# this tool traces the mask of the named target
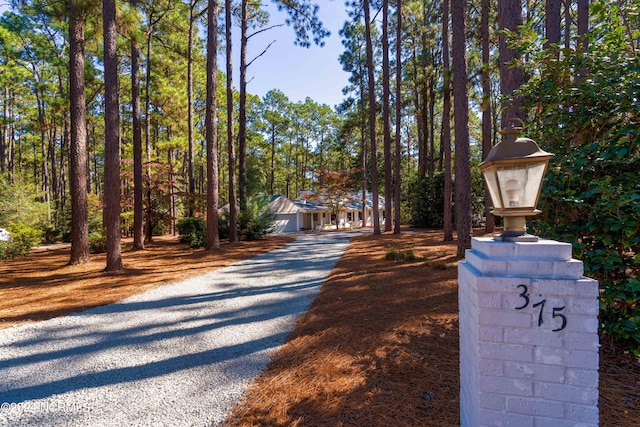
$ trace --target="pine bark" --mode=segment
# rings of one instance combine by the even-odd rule
[[[455,131],[455,197],[456,225],[458,241],[458,248],[457,253],[458,257],[464,257],[466,249],[471,247],[471,180],[469,134],[469,118],[467,85],[468,79],[466,59],[466,39],[465,18],[466,0],[452,0],[451,5],[452,27],[453,84]]]
[[[401,177],[402,173],[401,168],[401,127],[402,123],[401,119],[402,107],[402,18],[402,4],[401,0],[396,0],[397,13],[396,28],[396,76],[395,133],[394,184],[394,234],[399,234],[401,231],[400,227],[401,223]]]
[[[2,135],[0,139],[0,172],[4,174],[7,170],[7,163],[8,165],[7,156],[9,143],[8,132],[9,125],[8,124],[8,120],[4,120],[1,131]],[[3,118],[8,119],[9,90],[8,86],[5,86],[3,92]]]
[[[390,80],[389,57],[388,17],[389,13],[389,4],[388,0],[383,0],[382,5],[383,20],[382,23],[382,44],[383,62],[382,66],[383,78],[383,112],[382,116],[383,122],[384,164],[385,186],[385,231],[392,231],[392,197],[393,193],[392,174],[391,135],[390,126],[391,122],[390,117]]]
[[[147,201],[146,224],[146,239],[147,243],[152,242],[153,234],[152,198],[151,181],[151,143],[150,139],[151,129],[150,104],[150,86],[152,59],[151,61],[152,50],[153,26],[151,17],[149,17],[147,32],[147,39],[145,91],[145,142],[146,164],[146,197]]]
[[[377,235],[381,234],[380,228],[379,209],[379,202],[378,198],[379,194],[378,181],[377,156],[376,129],[376,105],[374,73],[373,58],[373,50],[371,34],[371,26],[369,4],[369,0],[363,0],[365,27],[368,86],[369,112],[369,129],[371,148],[370,159],[369,163],[371,169],[372,189],[373,223],[373,234]]]
[[[115,0],[103,0],[103,14],[104,66],[105,94],[104,109],[105,131],[104,186],[104,226],[106,230],[106,266],[105,271],[118,271],[123,269],[120,244],[121,232],[120,215],[121,211],[120,202],[120,148],[119,109],[118,90],[116,10]]]
[[[240,212],[241,218],[246,211],[247,200],[246,181],[246,92],[247,50],[248,38],[247,34],[248,20],[248,0],[242,0],[241,11],[241,39],[240,68],[239,109],[238,152],[238,201]]]
[[[188,117],[188,208],[188,216],[193,218],[195,211],[195,154],[194,131],[193,104],[193,45],[196,15],[195,10],[198,0],[190,0],[190,13],[188,41],[187,73]]]
[[[234,242],[238,241],[237,224],[236,186],[235,171],[236,162],[234,134],[234,111],[233,94],[232,63],[232,18],[231,14],[232,0],[225,0],[225,24],[226,46],[226,82],[227,132],[229,183],[228,182],[229,194],[229,241]]]
[[[134,34],[131,39],[131,88],[132,110],[133,156],[134,204],[133,235],[133,250],[144,250],[144,213],[143,196],[144,192],[143,185],[142,137],[141,109],[140,98],[140,50],[138,44],[137,39]],[[130,0],[131,7],[135,10],[137,7],[137,0]]]
[[[546,41],[544,47],[545,49],[549,49],[553,43],[556,45],[560,42],[561,36],[561,0],[546,0],[545,7],[545,29]],[[554,53],[557,59],[559,56],[559,52],[557,49]]]
[[[482,55],[482,70],[481,79],[483,99],[481,111],[482,111],[482,158],[485,159],[492,147],[492,117],[491,94],[491,86],[489,73],[490,67],[490,37],[489,28],[490,0],[482,0],[481,9],[481,33]],[[485,233],[493,233],[495,229],[495,220],[493,215],[488,211],[492,204],[489,192],[485,187]]]
[[[507,44],[507,39],[502,30],[508,30],[518,34],[518,27],[522,25],[522,9],[520,0],[498,0],[498,14],[499,28],[501,31],[499,35],[499,58],[500,86],[501,94],[507,96],[508,100],[503,104],[501,121],[504,128],[508,119],[517,118],[525,119],[524,114],[521,110],[521,100],[512,93],[524,83],[524,73],[521,68],[513,67],[507,65],[516,58],[517,52],[509,48]]]
[[[217,123],[216,119],[217,103],[217,62],[218,0],[208,0],[207,64],[206,103],[206,115],[205,119],[207,158],[207,250],[218,250],[220,246],[218,216],[218,210],[219,204],[218,199],[219,193]]]
[[[71,223],[71,247],[70,264],[89,263],[88,212],[87,196],[86,137],[86,112],[84,66],[84,30],[85,18],[83,12],[75,1],[71,1],[69,12],[69,48],[70,98],[70,123],[71,121],[69,158],[70,163],[69,176],[72,218]]]
[[[443,0],[443,25],[442,29],[443,41],[442,47],[444,80],[443,91],[443,110],[442,119],[441,142],[443,154],[445,180],[444,182],[443,221],[444,241],[453,241],[453,229],[452,206],[453,188],[451,148],[451,76],[450,61],[449,38],[449,25],[450,21],[449,4],[449,0]]]

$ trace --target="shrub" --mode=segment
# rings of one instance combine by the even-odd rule
[[[180,240],[185,243],[188,243],[193,248],[205,247],[207,239],[207,228],[205,219],[201,217],[188,217],[179,220],[177,224],[177,229],[180,235]]]
[[[420,178],[416,176],[412,177],[409,183],[409,198],[410,224],[416,227],[435,228],[439,228],[443,226],[444,220],[443,196],[444,192],[444,174],[439,172],[433,176]]]
[[[590,36],[589,51],[578,57],[569,50],[558,60],[553,51],[541,50],[530,58],[525,71],[531,76],[520,91],[524,102],[535,114],[528,122],[527,136],[539,141],[545,150],[555,153],[544,182],[540,202],[542,213],[531,222],[536,233],[542,236],[572,243],[575,257],[584,261],[585,274],[598,280],[600,284],[600,327],[603,337],[625,347],[636,354],[640,354],[640,226],[638,219],[640,208],[640,186],[638,178],[640,167],[640,109],[636,97],[640,72],[632,47],[624,33],[609,28],[621,28],[618,16],[610,13],[607,3],[596,0],[592,6],[592,13],[602,25],[595,25]],[[567,70],[590,70],[586,79],[567,79]]]
[[[239,234],[249,240],[254,240],[263,238],[268,234],[273,232],[276,216],[269,206],[269,199],[266,197],[258,196],[248,200],[246,212],[240,214],[240,223]]]
[[[106,236],[101,232],[94,232],[89,233],[89,244],[91,253],[106,253]]]
[[[30,252],[32,247],[40,243],[42,235],[42,233],[38,230],[22,223],[15,224],[11,224],[9,228],[11,235],[11,242],[0,242],[0,259],[11,259],[20,256],[27,256]]]
[[[27,256],[30,252],[31,246],[22,241],[13,240],[12,242],[0,241],[0,259],[12,259],[16,257],[23,256]]]
[[[61,235],[61,230],[57,229],[52,226],[48,225],[43,227],[43,241],[46,243],[51,244],[55,243],[60,239]]]
[[[422,260],[422,257],[415,255],[413,248],[400,248],[388,246],[386,251],[385,258],[386,260],[404,263],[408,262],[412,262]]]
[[[201,217],[188,217],[179,220],[176,227],[180,236],[180,240],[185,243],[187,243],[193,248],[201,248],[206,246],[207,238],[207,227],[206,220]],[[219,217],[218,224],[219,239],[225,239],[229,237],[229,220],[225,217]]]
[[[439,171],[430,176],[421,178],[415,175],[411,177],[408,187],[408,208],[410,218],[409,222],[412,226],[426,228],[442,228],[444,224],[444,173]],[[481,173],[478,168],[474,166],[471,177],[471,220],[474,227],[479,227],[484,220],[484,182]],[[453,206],[453,201],[456,195],[452,193],[452,221],[455,217],[455,212]]]
[[[229,220],[228,218],[224,216],[220,216],[218,222],[219,239],[228,239],[230,234]]]

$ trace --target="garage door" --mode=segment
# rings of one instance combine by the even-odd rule
[[[278,214],[276,217],[274,233],[278,233],[289,232],[294,232],[299,231],[297,225],[297,220],[296,222],[297,214]]]

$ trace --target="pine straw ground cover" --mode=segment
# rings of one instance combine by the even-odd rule
[[[276,352],[267,370],[254,381],[242,400],[225,422],[229,426],[459,426],[459,371],[456,243],[442,244],[442,233],[403,233],[401,240],[391,235],[365,236],[354,239],[307,313],[300,317],[287,343]],[[610,347],[602,351],[600,394],[601,426],[636,426],[640,417],[640,364],[632,357]]]
[[[105,254],[91,255],[91,263],[69,266],[70,250],[69,245],[59,245],[33,250],[30,256],[6,261],[0,260],[0,329],[33,321],[42,320],[115,302],[135,294],[163,285],[201,274],[275,249],[295,240],[288,236],[274,236],[266,240],[222,244],[219,253],[202,250],[193,250],[173,236],[158,237],[142,251],[130,251],[131,239],[125,239],[122,249],[123,263],[125,268],[121,273],[109,274],[103,271],[106,264]]]
[[[229,426],[364,426],[458,426],[458,386],[457,261],[455,257],[455,243],[442,244],[442,233],[418,233],[406,232],[399,241],[395,235],[363,236],[355,239],[334,270],[308,313],[301,316],[287,343],[276,353],[267,371],[257,378],[227,421]],[[158,286],[200,274],[284,245],[293,238],[279,236],[256,242],[224,243],[219,253],[190,249],[175,238],[159,238],[144,251],[132,252],[123,247],[125,271],[118,274],[104,274],[104,255],[93,255],[89,265],[68,266],[69,247],[35,250],[29,257],[0,262],[0,328],[53,317],[109,303]],[[636,359],[608,345],[601,353],[600,398],[601,426],[636,426],[640,417],[640,365]],[[387,260],[387,254],[404,262]]]

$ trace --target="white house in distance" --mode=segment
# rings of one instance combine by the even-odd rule
[[[303,191],[297,199],[291,200],[281,195],[276,195],[271,197],[269,205],[276,215],[274,233],[293,232],[304,230],[317,230],[335,228],[337,220],[339,228],[357,228],[363,226],[362,216],[363,212],[361,194],[356,192],[350,193],[337,217],[331,213],[329,208],[316,201],[309,200],[313,192]],[[364,222],[364,226],[373,226],[373,212],[372,193],[366,193],[366,218]],[[380,222],[384,225],[384,199],[379,196],[379,204]]]
[[[319,229],[317,225],[324,219],[330,217],[329,209],[316,203],[305,200],[297,200],[293,201],[281,195],[275,195],[271,197],[269,205],[276,215],[274,233],[295,232],[303,230],[312,230]]]
[[[339,226],[343,228],[363,227],[362,216],[363,212],[362,205],[362,194],[357,192],[349,193],[349,200],[346,202],[338,216]],[[366,218],[364,226],[373,226],[373,194],[367,191],[365,204],[366,210]],[[378,201],[378,208],[380,223],[383,226],[385,222],[385,203],[384,198],[379,196]]]

